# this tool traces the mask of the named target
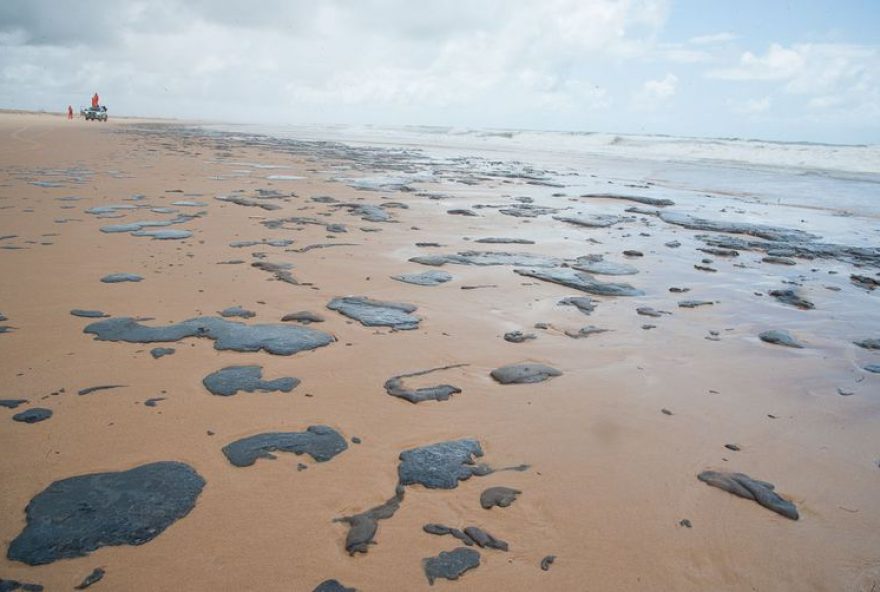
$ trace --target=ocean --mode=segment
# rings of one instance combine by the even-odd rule
[[[839,145],[736,139],[715,139],[550,131],[481,130],[446,127],[414,126],[391,127],[354,125],[301,126],[232,124],[205,124],[205,129],[242,138],[257,136],[275,141],[329,143],[394,155],[393,165],[378,175],[359,167],[362,187],[374,181],[376,187],[411,184],[422,187],[442,183],[444,192],[456,193],[455,176],[441,174],[451,170],[478,175],[504,164],[511,171],[536,175],[535,183],[544,183],[556,193],[575,194],[626,191],[668,197],[695,210],[712,205],[721,215],[748,222],[770,222],[801,227],[808,226],[827,240],[842,241],[859,246],[876,246],[880,241],[880,145]],[[370,161],[381,171],[381,157]]]

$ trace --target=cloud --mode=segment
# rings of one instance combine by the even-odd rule
[[[787,88],[790,92],[809,94],[823,92],[849,82],[856,83],[875,76],[870,73],[880,66],[880,51],[877,47],[842,44],[797,44],[787,47],[772,43],[763,56],[747,51],[740,56],[738,67],[710,70],[708,77],[717,79],[749,81],[772,80],[788,81]]]
[[[608,90],[595,84],[585,65],[608,56],[623,57],[655,36],[668,14],[668,0],[550,0],[543,2],[492,0],[477,3],[461,0],[417,5],[404,0],[314,1],[263,0],[258,2],[183,0],[113,2],[94,11],[68,10],[48,0],[5,0],[0,6],[0,103],[16,96],[48,101],[54,93],[89,93],[99,85],[108,99],[148,112],[173,115],[171,108],[206,100],[227,104],[226,112],[207,115],[226,117],[240,103],[258,98],[264,112],[280,115],[322,111],[334,104],[376,109],[445,107],[516,96],[525,103],[527,93],[536,106],[588,104],[595,107],[608,102]],[[538,87],[517,74],[523,71],[546,73],[553,84]]]
[[[712,53],[701,49],[695,49],[684,44],[676,43],[659,43],[652,47],[645,48],[644,55],[645,60],[654,61],[669,62],[683,64],[691,64],[711,62],[715,59]]]
[[[645,81],[640,89],[633,94],[631,104],[634,109],[641,111],[650,111],[655,110],[662,104],[669,101],[675,94],[679,80],[677,76],[668,72],[664,78],[657,80],[649,80]]]
[[[880,114],[880,48],[874,46],[834,43],[813,44],[809,43],[784,47],[778,44],[771,44],[764,56],[746,52],[741,55],[737,66],[708,72],[709,78],[749,83],[774,84],[781,92],[794,96],[806,97],[802,105],[813,120],[862,122],[875,120]]]
[[[742,54],[737,67],[715,70],[709,73],[710,77],[719,79],[732,80],[779,80],[792,78],[804,70],[805,62],[804,56],[798,50],[785,48],[778,44],[772,44],[764,56],[759,56],[749,51]]]
[[[864,87],[873,86],[876,91],[880,72],[880,48],[840,44],[804,44],[792,46],[801,55],[804,62],[804,68],[791,78],[787,86],[790,92],[802,94],[814,94],[838,91],[848,87]]]
[[[518,77],[520,84],[535,94],[541,107],[557,110],[568,111],[580,109],[599,110],[610,108],[612,101],[607,89],[589,81],[569,79],[565,80],[550,74],[534,70],[527,69],[520,72]]]
[[[644,83],[642,91],[645,97],[649,99],[661,101],[669,99],[675,94],[678,81],[678,77],[670,73],[660,80],[649,80]]]
[[[729,32],[721,32],[719,33],[709,34],[693,37],[688,40],[689,44],[700,45],[715,45],[728,43],[737,39],[739,35]]]
[[[771,108],[772,100],[770,97],[766,96],[765,97],[748,99],[744,101],[734,102],[730,102],[733,110],[738,113],[746,115],[754,115],[766,112]]]
[[[827,109],[842,106],[845,102],[841,96],[821,96],[810,99],[807,106],[811,109]]]

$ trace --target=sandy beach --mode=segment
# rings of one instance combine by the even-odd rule
[[[859,591],[880,588],[880,305],[880,213],[829,199],[826,204],[778,202],[735,189],[743,168],[722,185],[709,164],[684,182],[682,166],[653,161],[609,169],[603,160],[493,153],[484,156],[375,142],[302,141],[147,120],[73,121],[47,114],[1,113],[0,123],[0,320],[0,399],[27,401],[0,411],[0,540],[7,551],[27,527],[25,508],[57,480],[174,460],[194,470],[205,484],[179,516],[140,544],[108,544],[34,564],[3,554],[0,577],[69,591],[98,567],[106,572],[93,590],[312,590],[330,578],[357,590]],[[484,455],[455,462],[450,487],[407,481],[401,452],[464,439],[475,440]],[[259,434],[302,433],[326,425],[338,448],[326,456],[259,449],[249,465],[237,466],[223,448]],[[797,520],[698,479],[707,470],[748,476],[796,507]],[[292,378],[281,391],[213,394],[202,381],[223,368],[259,365],[263,381]],[[429,585],[424,560],[460,547],[478,552],[479,566]],[[395,498],[400,508],[377,521],[361,552],[351,549],[350,524],[336,519],[358,515]],[[477,528],[508,544],[507,551],[424,531],[427,524]],[[546,365],[556,374],[503,385],[489,373],[513,364]],[[179,339],[139,340],[133,325],[161,328],[206,316]],[[444,384],[446,396],[415,403],[388,393],[386,381],[399,375],[405,392]],[[500,485],[520,492],[508,507],[481,508],[481,493]],[[39,408],[53,412],[41,422],[13,421],[13,415]],[[438,466],[422,466],[434,479],[449,475],[439,456]],[[110,274],[135,274],[140,281],[102,282]],[[296,312],[313,313],[311,323],[280,319]],[[423,273],[421,286],[391,277]],[[376,326],[353,319],[367,308]],[[371,301],[412,305],[375,307]]]

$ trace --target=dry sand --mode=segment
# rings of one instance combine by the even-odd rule
[[[23,530],[27,502],[54,480],[87,473],[122,470],[159,460],[178,460],[193,466],[208,482],[193,511],[144,546],[103,547],[87,556],[34,567],[2,558],[0,577],[44,584],[47,590],[69,590],[99,565],[108,573],[93,590],[310,590],[329,577],[362,591],[429,589],[420,560],[460,545],[454,539],[422,533],[422,524],[477,525],[509,543],[510,552],[481,549],[481,565],[456,582],[438,581],[433,588],[468,590],[728,590],[869,591],[880,585],[879,377],[859,370],[878,355],[852,346],[853,339],[879,336],[876,296],[849,283],[850,265],[834,260],[799,261],[796,272],[760,263],[760,253],[742,252],[747,270],[717,257],[712,275],[692,268],[702,258],[695,232],[641,218],[610,229],[583,229],[542,217],[528,221],[481,209],[479,218],[446,215],[447,208],[512,202],[501,195],[532,195],[539,203],[552,203],[549,188],[494,180],[442,202],[403,192],[362,192],[330,179],[336,162],[275,149],[164,132],[136,133],[137,121],[94,123],[46,115],[4,114],[0,116],[0,236],[18,235],[0,242],[0,265],[0,309],[13,331],[0,335],[0,397],[30,400],[16,410],[0,409],[0,541],[5,546]],[[310,326],[337,337],[331,346],[289,356],[215,350],[210,340],[187,339],[173,345],[99,342],[82,330],[91,320],[69,315],[73,308],[98,309],[114,316],[151,317],[156,325],[207,315],[237,304],[257,313],[248,323],[275,323],[288,313],[307,309],[327,320]],[[597,252],[638,267],[640,274],[603,280],[629,282],[647,293],[640,298],[603,297],[590,317],[556,302],[579,292],[512,273],[511,266],[444,266],[454,280],[434,288],[403,284],[389,276],[434,269],[406,261],[409,257],[477,248],[573,257]],[[475,477],[448,491],[411,486],[398,514],[382,523],[368,554],[349,557],[344,548],[347,527],[332,520],[377,506],[394,493],[398,453],[408,448],[464,437],[478,438],[492,467],[529,464],[530,470]],[[220,449],[237,438],[270,431],[299,431],[321,423],[362,441],[325,464],[287,453],[243,469],[230,466]],[[174,217],[142,209],[105,220],[83,211],[115,203],[165,208],[177,200],[199,200],[204,216],[168,228],[189,228],[191,239],[163,241],[98,231],[103,225]],[[415,331],[368,328],[325,308],[330,299],[347,294],[412,303],[423,320]],[[795,522],[696,480],[705,469],[739,471],[770,482],[800,510]],[[291,392],[213,397],[200,382],[210,372],[235,364],[260,364],[265,377],[295,376],[303,382]],[[408,380],[419,387],[447,381],[463,390],[448,401],[413,404],[386,395],[382,384],[393,375],[466,362],[465,367]],[[501,386],[488,376],[492,368],[527,360],[555,366],[565,374],[541,384]],[[754,294],[781,287],[782,272],[820,277],[808,292],[817,309],[805,312]],[[397,223],[374,223],[308,198],[321,195],[379,205],[391,198],[410,207],[389,210]],[[263,188],[296,193],[275,212],[218,201],[215,196]],[[271,230],[261,220],[305,215],[348,226],[348,233],[331,234],[318,224]],[[482,510],[479,493],[496,484],[523,490],[511,507]],[[266,252],[268,261],[293,263],[294,286],[250,265],[254,252]],[[768,329],[787,329],[808,346],[799,351],[760,342],[756,334]],[[33,425],[11,421],[11,415],[34,405],[51,409],[54,417]],[[462,237],[511,236],[536,240],[535,245],[476,245]],[[231,248],[230,241],[294,239],[290,247]],[[99,278],[120,271],[144,276],[140,283],[103,284]],[[613,331],[577,340],[563,335],[590,323]],[[632,203],[591,200],[591,207],[617,215]],[[522,344],[506,343],[501,335],[517,328],[538,336]],[[680,310],[675,303],[684,297],[717,301],[714,306]],[[128,386],[78,397],[77,390],[106,383]],[[638,305],[672,311],[658,319],[636,315]],[[153,346],[175,346],[176,354],[156,360],[148,352]],[[357,245],[291,252],[309,244],[335,242]],[[549,553],[558,557],[548,572],[538,566]],[[641,249],[645,257],[626,260],[623,249]],[[273,174],[304,176],[303,180],[267,180]],[[230,163],[282,165],[277,171]],[[670,286],[689,286],[688,294],[670,294]],[[442,248],[418,248],[416,242],[441,242]],[[154,407],[143,406],[150,397],[166,397]],[[679,250],[662,246],[671,239],[682,241]],[[33,185],[34,181],[59,182],[59,188]],[[475,284],[498,287],[461,290]]]

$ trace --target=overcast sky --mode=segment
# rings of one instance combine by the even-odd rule
[[[0,0],[0,107],[58,111],[86,104],[96,90],[112,113],[253,122],[412,124],[749,137],[841,143],[880,143],[880,0],[231,0],[180,0],[85,2],[38,0]]]

